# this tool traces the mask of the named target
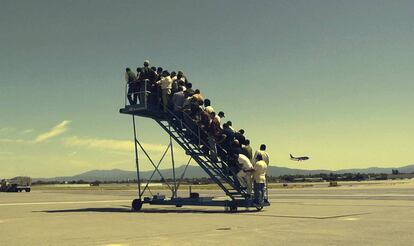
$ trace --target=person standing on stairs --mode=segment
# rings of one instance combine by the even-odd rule
[[[167,108],[170,95],[171,94],[172,80],[168,71],[166,70],[163,71],[163,76],[160,80],[156,82],[159,86],[160,85],[162,93],[162,100],[163,108],[164,112],[167,112]]]
[[[137,86],[136,82],[137,78],[133,71],[132,72],[130,68],[126,68],[125,77],[125,79],[128,85],[127,97],[130,105],[135,105],[137,102],[137,96],[136,94],[137,90]]]
[[[253,166],[249,159],[244,155],[243,154],[239,154],[237,160],[241,167],[241,169],[237,174],[237,178],[240,183],[243,187],[247,188],[247,192],[250,196],[251,195],[252,191],[252,173],[254,170]]]
[[[242,154],[243,154],[251,160],[252,160],[252,149],[250,145],[250,140],[248,139],[246,139],[242,148]]]
[[[254,155],[253,162],[253,164],[258,161],[257,158],[258,155],[260,154],[262,158],[263,161],[268,165],[269,165],[269,157],[266,151],[266,146],[267,145],[263,144],[260,146],[260,150],[257,150]]]

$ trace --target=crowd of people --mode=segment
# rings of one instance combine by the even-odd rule
[[[187,134],[194,142],[198,141],[204,151],[209,154],[211,159],[215,162],[219,157],[229,165],[223,167],[228,175],[234,175],[241,186],[245,188],[248,194],[251,196],[254,182],[254,200],[259,204],[263,204],[266,179],[265,175],[269,164],[269,157],[266,151],[266,145],[262,144],[254,155],[250,142],[246,137],[244,129],[235,130],[231,121],[224,122],[225,115],[223,111],[216,112],[209,99],[205,99],[198,89],[194,90],[186,75],[181,71],[176,72],[165,70],[161,67],[150,67],[150,62],[146,60],[143,67],[138,67],[135,74],[130,68],[126,68],[125,78],[128,85],[127,97],[130,105],[140,104],[145,102],[151,105],[160,106],[164,112],[171,111],[185,124],[188,129]]]

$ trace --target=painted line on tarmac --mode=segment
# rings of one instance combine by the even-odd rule
[[[18,206],[37,205],[50,205],[69,204],[82,204],[101,203],[122,202],[131,202],[131,200],[104,200],[98,201],[100,200],[96,201],[74,201],[56,202],[39,202],[21,203],[6,203],[0,204],[0,206]]]
[[[345,214],[329,216],[310,216],[294,215],[290,215],[270,214],[242,214],[240,215],[249,216],[269,217],[285,218],[302,219],[312,219],[319,220],[332,219],[350,217],[355,216],[366,215],[371,213],[355,213],[353,214]]]

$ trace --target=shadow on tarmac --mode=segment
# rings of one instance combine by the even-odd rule
[[[87,212],[110,213],[157,213],[161,214],[166,213],[189,214],[226,214],[231,213],[227,211],[215,210],[204,210],[184,209],[180,208],[176,209],[156,209],[152,208],[146,209],[136,212],[132,211],[131,207],[125,207],[109,208],[84,208],[74,209],[52,210],[34,211],[32,212],[53,213],[60,213],[83,212]],[[259,212],[255,209],[253,210],[240,210],[236,212],[230,212],[233,213],[255,213]]]
[[[35,211],[32,212],[54,213],[61,213],[80,212],[96,212],[107,213],[105,212],[112,213],[122,213],[131,212],[131,208],[127,209],[129,208],[81,208],[79,209],[71,209],[55,210],[51,210]]]

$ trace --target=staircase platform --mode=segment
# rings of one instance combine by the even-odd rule
[[[142,105],[138,104],[136,105],[128,105],[123,108],[122,108],[118,111],[123,114],[127,114],[132,115],[149,118],[156,119],[165,119],[167,118],[167,114],[162,111],[157,107],[152,105]]]

